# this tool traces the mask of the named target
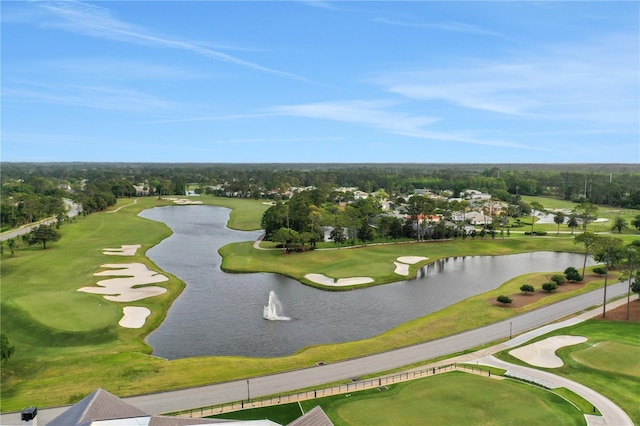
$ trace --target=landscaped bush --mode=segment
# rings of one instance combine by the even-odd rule
[[[566,278],[562,275],[556,274],[551,277],[551,281],[555,282],[557,285],[561,285],[565,283],[566,282]]]
[[[595,267],[594,269],[593,267],[593,272],[599,275],[605,275],[606,273],[606,269],[603,267]]]
[[[526,294],[527,293],[533,293],[535,290],[533,286],[529,284],[525,284],[520,287],[520,289],[521,291]]]
[[[502,295],[499,295],[496,300],[501,303],[505,304],[509,304],[512,303],[512,299],[506,296]]]
[[[545,231],[532,231],[534,232],[529,231],[525,231],[524,234],[525,235],[543,236],[547,235],[547,232]]]
[[[542,285],[542,289],[548,292],[551,292],[556,290],[557,288],[557,284],[554,282],[547,282]]]
[[[582,281],[582,276],[578,270],[576,268],[572,267],[568,267],[564,272],[567,280],[573,282],[577,282]]]

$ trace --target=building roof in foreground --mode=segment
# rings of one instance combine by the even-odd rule
[[[184,426],[207,425],[218,425],[222,423],[232,423],[239,426],[279,426],[278,424],[267,419],[263,420],[242,421],[218,419],[192,418],[165,416],[152,416],[120,399],[103,389],[98,389],[49,422],[47,426]],[[290,424],[290,426],[334,426],[321,408],[317,406]]]
[[[288,424],[287,426],[333,426],[333,424],[326,414],[319,405],[310,410],[301,417]]]

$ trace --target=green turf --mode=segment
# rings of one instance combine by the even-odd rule
[[[38,292],[14,299],[14,303],[37,321],[55,329],[67,331],[88,331],[107,327],[119,321],[123,314],[122,309],[114,303],[106,303],[103,297],[96,295],[70,291],[66,292],[49,292]]]
[[[486,301],[497,297],[496,292],[517,293],[521,283],[546,277],[516,277],[494,291],[475,297],[426,317],[414,320],[373,338],[357,342],[311,347],[287,357],[267,359],[232,357],[206,357],[169,361],[150,356],[150,349],[143,339],[161,323],[171,303],[179,294],[185,284],[165,272],[171,280],[160,284],[170,290],[166,294],[141,301],[135,305],[148,307],[153,312],[142,329],[125,329],[117,325],[123,304],[103,300],[103,312],[74,325],[74,319],[92,312],[101,296],[77,293],[78,288],[95,284],[99,279],[93,275],[104,263],[143,262],[151,269],[158,270],[156,265],[144,256],[145,251],[172,233],[164,224],[138,217],[139,211],[157,206],[173,205],[170,201],[147,197],[133,205],[131,200],[119,200],[118,206],[125,206],[116,213],[96,213],[61,227],[62,239],[48,248],[20,246],[12,257],[6,250],[2,255],[1,312],[2,329],[16,349],[10,361],[2,367],[0,397],[3,411],[18,410],[28,405],[47,406],[65,404],[100,387],[123,396],[208,384],[312,366],[319,360],[333,362],[434,339],[508,317],[562,299],[567,294],[552,294],[525,308],[513,309],[494,308]],[[279,252],[255,250],[252,242],[228,246],[228,256],[248,271],[273,271],[296,277],[306,272],[304,264],[315,269],[311,272],[326,273],[335,277],[376,274],[379,283],[403,278],[389,272],[398,255],[425,255],[433,259],[448,256],[483,254],[500,254],[538,250],[578,250],[570,238],[549,239],[527,238],[501,239],[378,246],[353,250],[319,251],[283,257]],[[236,208],[238,222],[255,226],[267,206],[258,201],[201,197],[205,203],[217,203]],[[124,244],[143,244],[136,256],[124,259],[104,255],[101,249],[118,247]],[[579,291],[586,291],[598,287],[602,282],[591,282]],[[339,265],[338,274],[333,271],[332,264]],[[47,298],[37,299],[37,294],[46,294]],[[419,265],[410,268],[413,274]]]
[[[585,366],[611,373],[631,376],[640,379],[640,347],[628,344],[612,341],[600,341],[584,349],[572,351],[570,357]]]
[[[382,392],[354,401],[344,399],[342,403],[326,409],[330,416],[335,416],[334,421],[336,425],[374,425],[459,424],[487,425],[492,424],[546,424],[544,423],[575,425],[585,424],[582,413],[574,407],[556,395],[541,389],[509,380],[499,381],[458,372],[454,372],[403,384],[397,392]]]
[[[556,353],[563,360],[564,364],[561,368],[545,369],[553,373],[561,375],[585,385],[603,394],[619,405],[632,419],[640,420],[640,404],[638,404],[638,395],[640,395],[640,379],[637,365],[640,358],[640,323],[616,321],[588,320],[577,325],[557,330],[534,339],[536,341],[558,335],[572,335],[588,337],[588,342],[559,349]],[[525,364],[516,358],[511,356],[506,351],[496,355],[501,359],[518,364]]]
[[[300,402],[306,412],[319,404],[336,426],[347,425],[417,425],[421,424],[450,425],[550,424],[559,425],[585,425],[582,412],[554,393],[515,381],[490,379],[460,372],[453,372],[413,381],[391,385],[384,390],[375,389],[316,399]],[[253,409],[220,415],[215,417],[249,420],[268,419],[286,424],[301,415],[296,402],[282,406]]]

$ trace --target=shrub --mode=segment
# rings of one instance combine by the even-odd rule
[[[603,267],[595,267],[594,269],[593,267],[593,272],[599,275],[605,275],[606,273],[606,269]]]
[[[566,282],[566,278],[562,275],[556,274],[557,275],[553,275],[550,279],[558,285],[561,285],[565,283]]]
[[[556,290],[557,288],[557,284],[554,282],[547,282],[542,285],[542,289],[548,292],[551,292]]]
[[[521,286],[520,289],[523,293],[533,293],[535,290],[533,286],[528,284],[525,284]]]
[[[512,299],[511,299],[508,297],[503,295],[499,295],[496,300],[501,303],[505,304],[509,304],[512,303]]]
[[[568,267],[564,272],[565,276],[568,281],[577,282],[582,281],[582,277],[580,273],[576,268],[572,267]]]

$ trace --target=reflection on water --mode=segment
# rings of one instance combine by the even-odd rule
[[[469,297],[495,288],[514,276],[535,271],[562,271],[568,266],[582,266],[583,256],[575,254],[543,252],[503,256],[478,256],[456,257],[439,260],[420,269],[416,279],[353,291],[331,292],[315,289],[283,276],[268,273],[230,274],[221,271],[218,248],[233,242],[254,240],[262,233],[236,231],[226,228],[229,209],[209,206],[172,206],[151,209],[140,213],[142,217],[164,222],[174,230],[173,235],[148,251],[147,255],[164,270],[174,274],[186,283],[186,288],[171,307],[163,324],[147,338],[154,349],[154,355],[171,359],[209,355],[243,355],[257,357],[270,357],[287,355],[310,345],[358,340],[374,336],[410,320],[436,311]],[[292,321],[267,321],[262,316],[272,290],[282,304],[282,312]],[[398,245],[398,256],[404,255]]]

